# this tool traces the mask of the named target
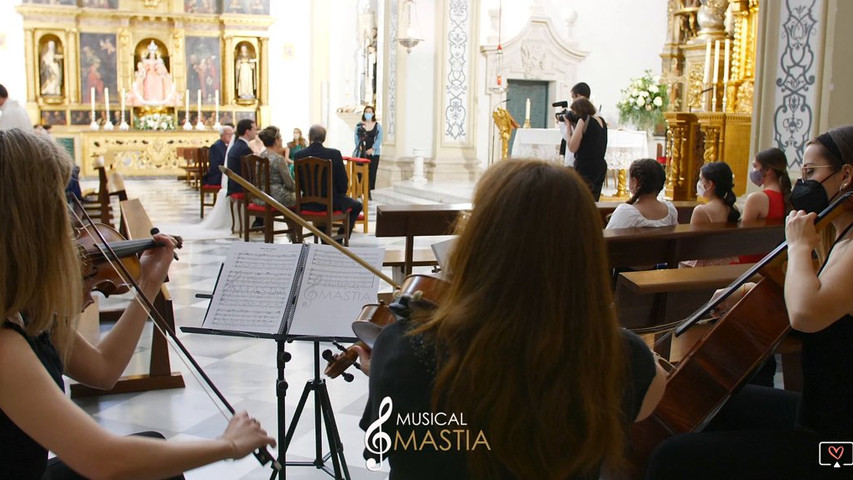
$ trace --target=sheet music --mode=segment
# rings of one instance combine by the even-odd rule
[[[291,245],[235,242],[231,245],[207,314],[203,326],[212,329],[233,330],[274,334],[279,332],[284,316],[287,300],[290,296],[296,268],[302,249],[302,245]]]
[[[365,304],[376,303],[380,281],[378,277],[332,247],[327,245],[311,245],[308,255],[297,302],[296,312],[288,334],[333,337],[354,337],[351,326]],[[349,249],[376,268],[381,269],[384,256],[384,248],[361,247]]]
[[[431,248],[442,271],[443,272],[448,273],[447,262],[452,249],[455,244],[457,237],[455,236],[447,240],[431,244]]]

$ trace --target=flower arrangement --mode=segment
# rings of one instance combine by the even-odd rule
[[[175,128],[174,119],[173,115],[158,113],[149,113],[135,118],[134,127],[140,130],[171,130]]]
[[[666,86],[660,83],[660,77],[652,75],[651,70],[646,70],[643,76],[632,80],[627,88],[622,90],[622,99],[617,105],[622,123],[633,123],[640,129],[650,131],[663,121],[663,112],[668,108],[669,100]]]

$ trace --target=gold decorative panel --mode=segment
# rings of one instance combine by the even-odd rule
[[[177,148],[209,146],[219,138],[216,132],[193,132],[171,131],[159,132],[151,131],[133,132],[82,132],[82,158],[81,173],[85,176],[95,175],[94,160],[103,157],[104,165],[109,168],[113,167],[126,176],[173,176],[182,175],[186,172],[180,167],[186,164],[185,160],[177,156]]]

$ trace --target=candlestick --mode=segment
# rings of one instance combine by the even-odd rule
[[[222,127],[219,120],[220,115],[219,114],[219,91],[218,88],[215,92],[215,123],[213,127],[216,130],[221,132]]]
[[[204,130],[205,127],[203,122],[202,111],[202,93],[200,89],[197,92],[197,105],[198,115],[196,125],[196,130]]]
[[[708,85],[710,78],[710,73],[711,51],[711,42],[709,39],[706,44],[705,61],[703,75],[703,85]]]
[[[525,120],[527,122],[529,121],[530,117],[530,111],[531,103],[529,98],[527,98],[526,101]]]
[[[730,62],[730,40],[726,38],[725,43],[724,65],[723,78],[723,82],[728,82],[729,78]]]
[[[714,47],[714,54],[713,77],[713,83],[716,84],[719,79],[718,72],[719,74],[719,63],[720,45],[720,41],[716,39]]]
[[[114,129],[114,125],[111,121],[110,107],[109,98],[109,88],[105,88],[104,91],[105,109],[106,117],[106,121],[104,125],[104,130],[110,131]]]
[[[93,86],[90,91],[91,109],[91,114],[92,120],[90,124],[90,129],[95,130],[99,130],[99,125],[96,118],[96,91]]]
[[[129,126],[126,121],[125,114],[125,110],[126,106],[125,103],[126,91],[123,87],[121,90],[120,107],[121,105],[121,119],[119,127],[120,130],[125,131],[129,130]]]
[[[185,93],[185,121],[182,128],[186,131],[192,130],[192,126],[189,119],[190,117],[190,112],[189,108],[190,102],[190,94],[188,88]]]

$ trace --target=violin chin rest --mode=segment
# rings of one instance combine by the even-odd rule
[[[358,338],[369,347],[372,349],[375,342],[382,330],[382,327],[370,322],[355,322],[352,326],[353,331]]]

